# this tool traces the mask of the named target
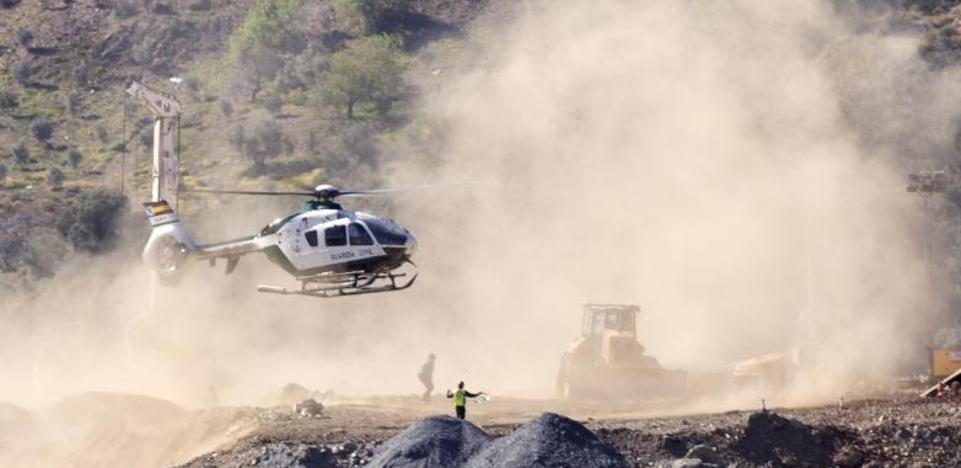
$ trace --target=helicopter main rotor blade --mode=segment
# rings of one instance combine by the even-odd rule
[[[222,194],[269,196],[314,196],[314,192],[310,191],[257,191],[235,190],[198,189],[181,189],[185,192],[203,193]]]
[[[375,196],[399,193],[424,191],[441,189],[461,186],[474,185],[474,182],[461,182],[459,183],[438,184],[401,188],[379,189],[349,190],[350,191],[341,191],[337,196],[346,197],[354,197]]]

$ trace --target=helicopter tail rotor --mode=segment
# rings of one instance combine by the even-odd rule
[[[167,282],[176,282],[182,273],[190,252],[196,250],[196,245],[177,215],[165,200],[154,202],[145,202],[144,206],[152,229],[142,255],[145,263]]]

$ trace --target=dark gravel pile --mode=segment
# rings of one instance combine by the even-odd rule
[[[554,413],[545,413],[511,433],[493,442],[468,462],[467,466],[471,468],[548,467],[625,467],[629,466],[622,455],[613,447],[600,439],[592,432],[576,421]]]
[[[245,459],[239,460],[243,465],[264,468],[335,468],[337,464],[337,458],[327,447],[318,447],[300,443],[282,442],[266,444],[248,452]]]
[[[326,443],[319,441],[289,440],[266,440],[262,438],[252,438],[229,450],[222,452],[210,452],[179,467],[184,468],[252,467],[263,468],[325,468],[354,467],[363,465],[366,458],[370,456],[370,450],[364,441],[347,441],[340,443]]]
[[[786,418],[771,412],[760,412],[750,415],[743,433],[732,448],[748,461],[758,464],[774,462],[786,465],[825,466],[831,464],[835,448],[846,439],[853,439],[845,431],[829,426],[814,428],[798,421]]]
[[[366,466],[374,468],[382,467],[401,468],[450,467],[463,465],[469,458],[479,452],[490,443],[491,436],[470,422],[456,419],[449,416],[434,416],[417,421],[399,434],[386,441],[376,449],[373,457]]]

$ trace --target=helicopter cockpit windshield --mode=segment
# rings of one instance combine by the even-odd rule
[[[364,221],[379,244],[384,245],[398,245],[402,246],[407,242],[408,236],[406,230],[394,223],[388,220],[378,219],[364,219]]]

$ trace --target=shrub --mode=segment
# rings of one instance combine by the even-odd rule
[[[134,62],[140,65],[150,65],[154,59],[154,51],[155,43],[151,38],[146,38],[135,44],[131,49],[130,55]]]
[[[30,126],[31,133],[39,142],[46,142],[53,136],[54,128],[53,123],[43,117],[39,117],[34,119]]]
[[[127,202],[126,197],[120,194],[103,190],[91,192],[85,192],[74,199],[70,208],[60,220],[57,227],[62,236],[72,245],[75,250],[91,252],[100,252],[110,249],[116,237],[115,230],[118,218]]]
[[[7,172],[7,166],[2,163],[0,163],[0,181],[2,181],[6,178]]]
[[[9,90],[0,91],[0,108],[6,109],[10,109],[15,108],[19,105],[19,98],[16,93]]]
[[[196,12],[207,11],[211,10],[212,6],[211,0],[197,0],[188,5],[188,9]]]
[[[82,85],[86,85],[90,78],[90,73],[88,65],[84,62],[80,62],[71,72],[72,77],[78,84]]]
[[[26,61],[22,61],[13,65],[12,72],[15,79],[19,82],[24,85],[28,84],[32,76],[33,71],[30,65]]]
[[[222,100],[220,103],[220,110],[224,116],[229,118],[233,113],[233,108],[232,104],[228,101]]]
[[[155,14],[169,15],[173,15],[176,13],[174,7],[170,4],[158,2],[153,5],[152,12]]]
[[[409,0],[333,0],[335,15],[346,20],[360,33],[373,34],[390,30],[392,25],[398,23],[397,19],[400,18],[410,10]]]
[[[200,86],[200,81],[197,79],[189,76],[183,78],[182,82],[185,87],[190,90],[196,93],[199,93],[201,89]]]
[[[115,15],[120,18],[128,18],[137,15],[139,11],[136,0],[116,0],[113,6],[113,10]]]
[[[28,148],[24,141],[21,140],[14,145],[12,149],[12,154],[14,158],[18,165],[24,165],[30,162],[30,156]]]
[[[281,112],[284,103],[282,98],[276,93],[272,93],[266,100],[264,103],[264,107],[273,114],[277,114]]]
[[[25,47],[29,47],[35,37],[34,32],[29,28],[25,27],[17,28],[17,37],[18,41],[21,45]]]
[[[20,0],[0,0],[0,7],[7,9],[11,9],[17,6],[20,2]]]
[[[251,138],[245,140],[243,145],[245,154],[254,163],[254,167],[259,171],[262,170],[267,160],[275,157],[279,155],[284,151],[286,138],[277,124],[271,121],[262,124],[254,130]]]
[[[245,128],[241,125],[235,125],[231,130],[228,136],[228,142],[232,147],[238,151],[242,150],[244,145],[246,141],[246,133]]]
[[[65,179],[63,172],[57,167],[52,167],[47,171],[46,178],[48,183],[55,187],[60,187]]]
[[[95,129],[96,134],[98,139],[102,144],[106,144],[108,142],[109,136],[107,129],[102,125],[98,125]]]
[[[73,169],[77,168],[83,157],[81,152],[75,147],[70,147],[67,152],[67,158],[68,162]]]
[[[64,109],[70,116],[76,114],[80,101],[80,95],[76,93],[69,92],[62,97]]]

